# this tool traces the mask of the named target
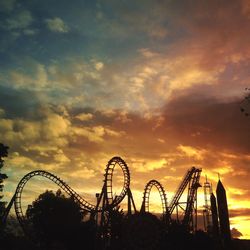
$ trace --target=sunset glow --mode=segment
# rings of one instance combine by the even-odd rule
[[[5,182],[4,200],[10,200],[20,179],[30,171],[41,169],[54,173],[65,181],[75,190],[93,204],[97,201],[95,194],[101,191],[106,164],[114,156],[119,156],[127,162],[131,176],[131,189],[138,209],[140,208],[145,184],[153,178],[163,184],[169,201],[187,171],[192,165],[202,169],[201,184],[208,178],[215,192],[219,174],[227,193],[231,226],[242,233],[242,239],[250,239],[250,118],[240,112],[240,104],[247,93],[244,88],[250,87],[250,4],[248,0],[200,1],[182,1],[176,0],[164,1],[142,0],[126,1],[74,1],[36,1],[2,0],[0,4],[0,57],[0,141],[11,148],[3,170],[9,177]],[[23,201],[26,206],[46,189],[58,189],[49,181],[33,179],[26,188]],[[150,209],[154,212],[161,213],[160,198],[155,188],[152,193]],[[117,170],[115,177],[116,193],[123,182],[122,173]],[[203,188],[199,188],[198,198],[199,210],[203,210],[204,200]]]

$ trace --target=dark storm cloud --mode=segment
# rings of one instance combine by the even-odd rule
[[[0,107],[5,110],[6,117],[11,118],[16,118],[20,117],[27,118],[32,117],[34,118],[37,114],[37,110],[41,105],[41,104],[36,93],[32,91],[26,90],[16,90],[10,87],[0,85]]]
[[[190,145],[204,147],[213,147],[225,151],[227,150],[242,153],[248,153],[250,144],[248,139],[250,135],[249,126],[249,121],[240,111],[240,100],[224,102],[208,97],[195,94],[184,95],[177,98],[167,105],[165,112],[166,121],[164,125],[171,128],[174,134],[179,137],[181,141]]]

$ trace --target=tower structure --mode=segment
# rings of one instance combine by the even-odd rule
[[[212,233],[211,216],[211,204],[210,199],[211,189],[211,185],[208,181],[206,175],[206,180],[203,186],[204,190],[204,197],[205,203],[203,212],[204,228],[207,233],[210,234]]]
[[[226,246],[230,245],[231,238],[230,227],[229,218],[228,207],[227,202],[226,191],[221,181],[219,179],[217,186],[216,192],[218,208],[219,221],[220,229],[220,235],[224,246]]]

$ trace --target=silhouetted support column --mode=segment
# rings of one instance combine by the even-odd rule
[[[130,217],[131,213],[131,199],[129,194],[128,197],[128,211],[127,213]]]
[[[128,215],[130,216],[132,213],[132,207],[133,205],[134,212],[135,214],[136,210],[135,204],[134,202],[131,190],[130,189],[129,187],[127,195],[128,197]]]
[[[144,213],[145,211],[145,200],[143,200],[142,205],[140,211],[140,212]]]
[[[6,223],[7,218],[9,214],[11,208],[14,202],[15,198],[15,195],[17,194],[14,194],[8,205],[5,210],[1,219],[1,227],[4,227]]]

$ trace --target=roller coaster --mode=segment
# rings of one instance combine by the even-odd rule
[[[95,205],[88,202],[76,192],[65,182],[55,175],[43,170],[38,170],[30,172],[23,177],[18,184],[14,194],[5,211],[1,219],[1,223],[4,224],[11,209],[14,203],[15,212],[18,220],[22,228],[26,234],[29,234],[27,219],[22,209],[22,192],[25,186],[30,179],[36,176],[40,176],[48,179],[57,185],[78,203],[82,210],[90,213],[91,217],[96,219],[96,224],[98,221],[98,214],[101,214],[100,223],[100,233],[103,238],[108,238],[111,233],[110,228],[111,226],[110,215],[115,208],[116,210],[127,195],[128,200],[127,205],[127,216],[132,215],[132,209],[134,214],[138,213],[135,204],[132,193],[130,189],[130,174],[129,169],[126,163],[122,158],[115,156],[108,163],[105,170],[104,179],[104,183],[100,194],[97,194],[97,202]],[[192,167],[186,174],[168,206],[166,193],[161,183],[156,180],[149,181],[145,187],[143,197],[140,213],[149,212],[149,204],[150,193],[153,186],[156,187],[160,195],[162,206],[162,218],[165,223],[171,223],[171,216],[176,208],[177,210],[177,219],[178,217],[178,207],[182,207],[180,202],[180,198],[183,194],[184,190],[188,187],[187,199],[185,203],[184,215],[181,223],[190,228],[190,231],[194,231],[197,220],[197,190],[200,186],[199,182],[201,170],[194,167]],[[122,192],[118,195],[114,195],[112,186],[114,170],[117,165],[121,168],[124,178]]]
[[[157,189],[160,195],[162,206],[162,213],[163,219],[164,221],[168,219],[169,213],[168,215],[167,199],[164,188],[163,187],[160,182],[159,182],[156,180],[150,180],[146,185],[144,190],[142,206],[141,207],[141,212],[149,212],[149,199],[151,190],[154,185]]]
[[[175,193],[172,199],[168,208],[169,215],[171,216],[174,210],[176,209],[177,220],[179,220],[179,212],[178,208],[180,208],[184,211],[184,215],[182,220],[182,224],[187,227],[189,227],[189,230],[193,232],[197,230],[197,189],[202,186],[199,184],[200,176],[202,170],[194,167],[192,167],[192,168],[188,170]],[[180,203],[180,199],[184,192],[187,187],[188,187],[187,197],[186,201]],[[184,209],[182,206],[184,203],[186,206]]]

